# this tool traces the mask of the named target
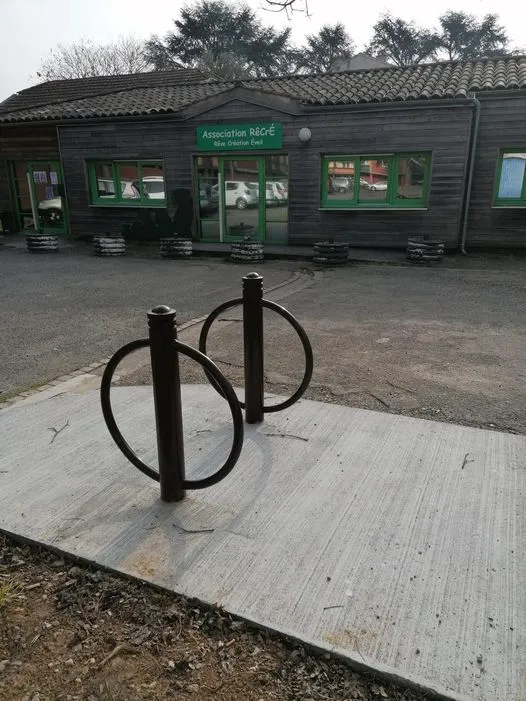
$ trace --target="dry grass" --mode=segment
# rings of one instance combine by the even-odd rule
[[[22,589],[21,584],[14,579],[7,579],[3,580],[0,580],[0,611],[6,608],[10,601],[14,599],[21,593]]]

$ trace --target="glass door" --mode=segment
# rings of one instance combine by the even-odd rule
[[[265,184],[266,188],[265,203],[265,227],[266,233],[265,240],[270,243],[285,243],[288,239],[288,154],[277,154],[265,156]]]
[[[33,201],[33,210],[38,218],[37,227],[41,233],[66,233],[66,216],[63,180],[60,163],[56,161],[47,161],[45,162],[31,162],[28,167],[29,182]]]
[[[211,156],[201,156],[197,158],[197,194],[199,205],[198,211],[200,230],[200,238],[205,241],[218,242],[222,240],[221,233],[221,223],[222,219],[221,210],[220,185],[218,158]]]
[[[223,241],[237,241],[249,236],[254,240],[264,240],[264,217],[265,195],[264,161],[261,157],[220,158],[220,175],[223,216]]]
[[[198,156],[195,161],[196,187],[195,195],[199,202],[199,231],[201,240],[211,242],[228,242],[242,240],[249,235],[253,240],[275,242],[286,242],[288,237],[288,157],[285,153],[252,157],[248,155],[227,157],[217,156]]]
[[[26,162],[18,161],[11,163],[11,173],[16,211],[16,217],[18,225],[18,229],[24,231],[34,231],[36,228],[36,221],[37,213],[33,206],[33,196],[29,166]]]

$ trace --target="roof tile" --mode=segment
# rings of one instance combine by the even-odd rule
[[[374,102],[465,98],[472,92],[526,88],[526,57],[511,56],[503,58],[478,59],[401,67],[395,67],[321,74],[245,80],[240,83],[206,81],[198,71],[170,71],[130,76],[112,76],[81,81],[56,81],[61,84],[45,83],[17,94],[0,105],[0,122],[11,123],[31,121],[81,119],[131,115],[176,114],[185,108],[213,96],[228,92],[238,84],[247,89],[290,98],[308,106],[341,105]]]
[[[0,104],[0,113],[24,110],[31,108],[113,93],[128,90],[142,88],[174,86],[184,84],[205,82],[207,78],[200,70],[184,68],[123,75],[103,76],[64,80],[47,81],[23,90],[11,96]]]

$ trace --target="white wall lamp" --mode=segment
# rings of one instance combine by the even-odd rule
[[[301,143],[304,144],[308,143],[310,141],[312,134],[311,130],[306,127],[304,127],[299,130],[298,134],[298,138]]]

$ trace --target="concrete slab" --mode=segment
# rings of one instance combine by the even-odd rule
[[[102,422],[97,391],[88,377],[70,383],[66,392],[44,392],[0,411],[0,528],[158,585],[221,606],[235,614],[342,655],[358,665],[367,665],[439,691],[449,697],[493,701],[520,701],[526,695],[526,582],[524,496],[526,477],[526,437],[481,430],[308,401],[303,402],[255,427],[248,427],[242,456],[232,475],[207,491],[191,492],[183,503],[168,505],[158,499],[158,485],[135,470],[115,448]],[[226,456],[231,438],[226,405],[208,386],[195,385],[184,387],[187,476],[207,475]],[[117,418],[134,449],[145,459],[155,463],[152,396],[149,387],[120,387],[113,390]]]

